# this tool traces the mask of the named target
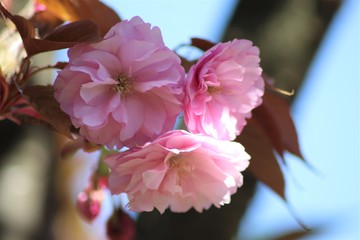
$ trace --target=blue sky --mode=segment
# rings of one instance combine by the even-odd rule
[[[300,143],[305,157],[317,170],[317,172],[312,171],[303,165],[298,159],[288,155],[287,182],[287,193],[290,204],[300,219],[311,228],[319,226],[324,226],[320,233],[302,239],[325,239],[329,240],[348,239],[360,239],[359,206],[359,103],[359,13],[360,5],[358,0],[347,0],[334,18],[310,68],[306,77],[304,85],[298,93],[292,109],[294,119],[299,132]],[[260,185],[258,194],[251,208],[243,225],[243,238],[248,239],[257,239],[270,234],[276,234],[286,229],[299,229],[298,225],[284,204],[271,192]],[[259,226],[256,233],[249,229]]]

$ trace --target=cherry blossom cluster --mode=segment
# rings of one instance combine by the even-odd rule
[[[129,199],[128,208],[135,211],[151,211],[155,208],[162,212],[168,208],[175,212],[184,212],[192,208],[200,212],[213,205],[217,207],[230,202],[230,197],[243,183],[242,172],[248,167],[250,157],[240,143],[232,142],[241,132],[253,109],[261,104],[261,98],[264,93],[264,82],[261,76],[259,50],[250,41],[236,39],[230,42],[220,43],[205,52],[201,58],[186,73],[178,56],[164,44],[159,28],[146,23],[139,17],[135,17],[130,20],[125,20],[113,26],[100,42],[80,44],[68,50],[69,64],[59,72],[54,84],[55,96],[63,111],[70,116],[72,123],[87,140],[119,151],[103,160],[110,166],[109,187],[113,194],[126,193]],[[176,120],[182,112],[187,130],[173,130]],[[120,151],[125,146],[128,150]]]

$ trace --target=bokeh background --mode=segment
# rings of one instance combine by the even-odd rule
[[[287,99],[292,105],[292,112],[299,136],[300,144],[307,164],[291,155],[286,155],[286,165],[282,166],[286,179],[287,204],[263,184],[250,181],[240,192],[252,199],[249,204],[244,203],[242,220],[238,226],[238,235],[235,239],[253,240],[258,239],[308,239],[345,240],[360,239],[359,146],[359,80],[359,50],[360,2],[356,0],[203,0],[194,1],[188,0],[177,1],[155,0],[105,0],[107,4],[116,10],[123,19],[138,15],[151,24],[160,26],[166,45],[173,49],[184,43],[189,43],[191,37],[198,37],[217,42],[240,38],[251,39],[260,49],[264,72],[273,78],[277,87],[290,91],[295,89],[295,95]],[[0,129],[0,240],[42,239],[61,239],[91,239],[82,234],[76,235],[73,231],[89,231],[95,240],[104,230],[102,224],[110,214],[105,212],[98,221],[92,224],[82,223],[75,214],[70,213],[64,218],[59,217],[59,212],[67,212],[71,208],[72,200],[85,184],[84,180],[93,166],[93,156],[79,156],[75,163],[65,163],[54,157],[59,139],[41,127],[21,127],[6,121],[1,121]],[[38,58],[39,63],[65,58],[63,51],[55,56],[45,54]],[[190,58],[195,58],[200,54],[192,49],[183,49],[182,54]],[[17,0],[13,11],[21,11],[26,1]],[[54,75],[48,73],[40,77],[51,81]],[[158,217],[144,217],[144,222],[155,221]],[[299,222],[304,223],[311,231],[304,231]],[[148,232],[154,232],[160,226],[154,225]],[[220,228],[227,229],[218,221]]]

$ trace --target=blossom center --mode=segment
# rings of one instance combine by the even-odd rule
[[[177,168],[181,168],[181,167],[183,164],[183,162],[181,158],[181,155],[176,155],[172,156],[169,160],[169,167],[170,169]]]
[[[123,96],[127,95],[128,94],[133,92],[132,81],[130,80],[133,80],[124,74],[119,74],[116,78],[116,79],[118,83],[114,86],[112,88],[113,90],[118,92]]]
[[[210,95],[213,94],[217,93],[221,91],[221,87],[219,86],[208,86],[207,89],[207,91]]]
[[[191,173],[193,169],[192,166],[191,166],[185,162],[182,155],[180,154],[176,154],[178,155],[171,156],[168,161],[169,170],[170,169],[176,169],[177,173],[180,175],[184,175],[189,174]]]

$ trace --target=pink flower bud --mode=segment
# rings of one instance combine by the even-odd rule
[[[76,207],[78,211],[83,218],[89,222],[92,222],[99,214],[101,210],[101,205],[104,198],[104,196],[102,190],[86,190],[80,193],[79,194],[76,203]]]
[[[135,233],[136,227],[134,221],[130,218],[128,214],[127,214],[119,208],[120,209],[116,209],[111,217],[108,221],[106,226],[107,230],[107,236],[108,236],[110,240],[134,240],[135,238]]]

